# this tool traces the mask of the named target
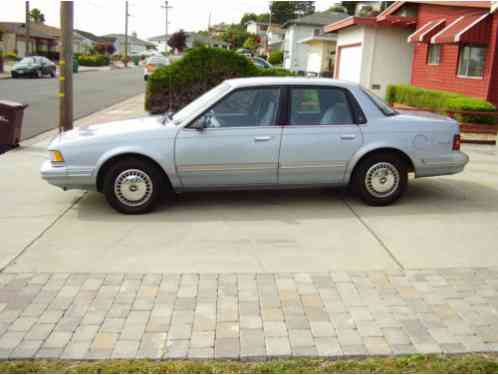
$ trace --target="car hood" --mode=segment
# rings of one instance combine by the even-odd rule
[[[131,135],[135,138],[142,138],[153,137],[156,133],[165,131],[169,128],[175,128],[173,124],[168,123],[164,126],[161,120],[161,116],[150,116],[146,117],[98,124],[86,125],[78,127],[70,131],[62,133],[55,141],[63,143],[76,141],[81,142],[86,140],[105,139],[120,139],[122,136],[127,138]]]

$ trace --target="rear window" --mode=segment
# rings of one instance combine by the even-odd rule
[[[399,113],[390,106],[381,98],[369,90],[362,87],[361,89],[370,99],[381,112],[386,116],[393,116]]]

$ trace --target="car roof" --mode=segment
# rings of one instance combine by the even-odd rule
[[[328,86],[336,86],[350,89],[359,87],[358,83],[327,78],[317,78],[295,77],[251,77],[249,78],[241,78],[231,79],[226,81],[229,85],[235,88],[255,86],[287,85],[300,85],[321,86],[319,85]]]

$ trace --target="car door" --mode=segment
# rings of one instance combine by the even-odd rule
[[[279,184],[283,185],[322,184],[341,184],[344,180],[345,170],[350,159],[361,146],[363,141],[361,132],[358,124],[358,116],[354,110],[351,96],[345,89],[331,86],[300,86],[289,88],[287,93],[289,106],[287,125],[283,128],[283,132],[279,166]]]
[[[282,132],[282,128],[276,125],[279,114],[281,89],[277,87],[254,87],[240,89],[231,92],[202,114],[188,126],[179,131],[176,140],[175,153],[177,172],[185,189],[261,186],[277,185],[278,156]]]

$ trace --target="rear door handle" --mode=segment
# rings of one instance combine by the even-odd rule
[[[345,134],[340,136],[341,140],[354,140],[356,137],[356,135],[352,134]]]
[[[262,136],[258,137],[254,137],[254,141],[257,142],[262,142],[269,141],[274,137],[268,136]]]

